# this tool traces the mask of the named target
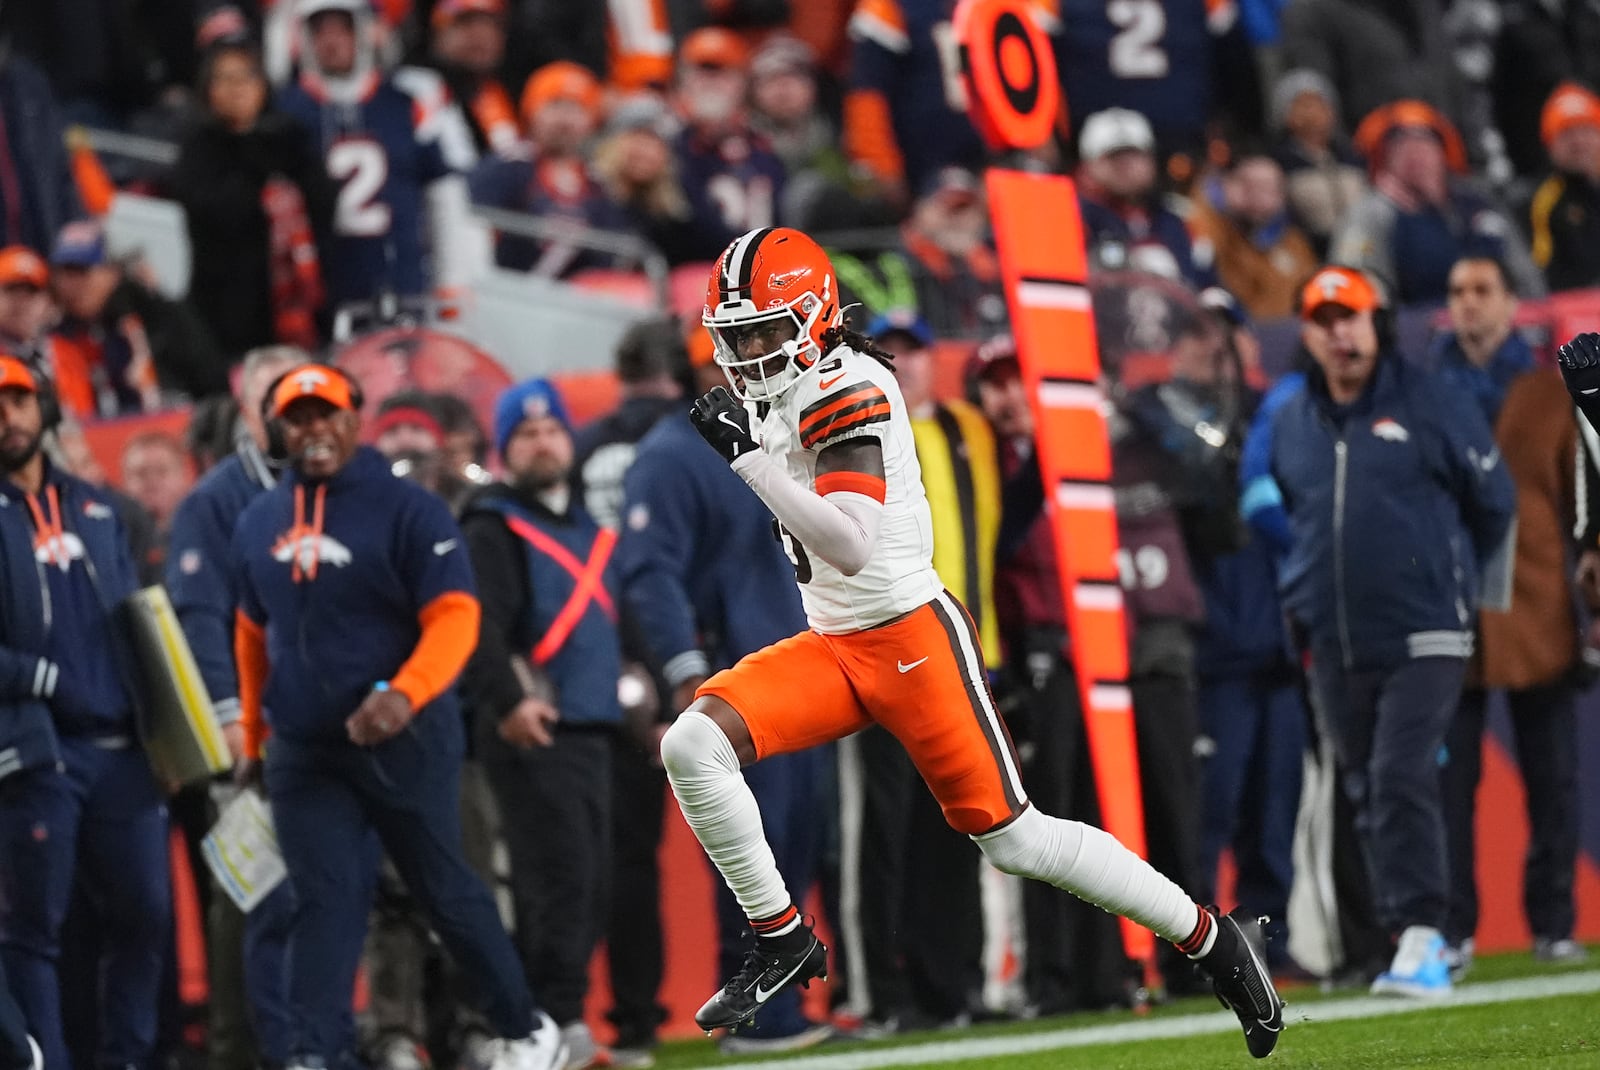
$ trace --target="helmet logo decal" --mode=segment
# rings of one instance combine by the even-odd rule
[[[770,276],[768,282],[768,287],[773,290],[782,290],[786,289],[810,273],[810,268],[803,267],[780,273],[775,273]]]

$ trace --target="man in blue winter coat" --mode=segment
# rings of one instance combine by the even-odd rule
[[[290,347],[267,347],[246,354],[239,383],[240,425],[234,452],[214,466],[181,502],[173,517],[164,580],[178,620],[193,653],[235,761],[244,753],[243,727],[239,724],[238,676],[234,659],[233,630],[237,599],[229,569],[229,556],[236,523],[248,504],[277,483],[260,409],[269,384],[279,375],[307,359],[303,351]],[[213,988],[207,1046],[215,1063],[226,1068],[257,1056],[276,1064],[287,1062],[291,1022],[285,994],[284,959],[291,901],[286,883],[243,917],[226,895],[214,895],[207,923]],[[241,999],[248,1005],[251,1028],[241,1021]],[[245,1050],[253,1032],[256,1052]]]
[[[1479,575],[1505,540],[1515,509],[1514,490],[1483,416],[1449,384],[1406,365],[1393,348],[1377,289],[1369,277],[1353,268],[1326,267],[1311,279],[1302,293],[1302,341],[1313,360],[1305,390],[1288,399],[1273,418],[1269,472],[1281,491],[1293,542],[1279,575],[1286,616],[1311,654],[1312,687],[1336,748],[1343,785],[1357,812],[1357,825],[1381,920],[1399,942],[1392,963],[1372,985],[1376,993],[1425,997],[1447,993],[1451,985],[1442,933],[1450,899],[1438,760],[1471,654]]]
[[[691,426],[686,406],[681,415],[664,417],[642,441],[624,480],[624,500],[617,560],[625,599],[673,691],[673,710],[686,709],[697,687],[715,671],[806,627],[792,565],[776,535],[772,515]],[[819,782],[826,774],[827,752],[813,750],[766,759],[743,770],[761,810],[763,826],[785,881],[797,890],[810,887],[820,835],[816,814]],[[773,998],[758,1023],[722,1039],[727,1053],[791,1050],[820,1043],[831,1031],[827,1025],[814,1025],[802,1015],[798,990],[791,988]],[[717,900],[721,934],[721,970],[731,972],[743,958],[748,925],[732,895],[719,883]],[[695,397],[725,380],[714,362],[700,362],[691,392]]]
[[[138,696],[132,684],[136,669],[118,618],[119,606],[138,588],[131,552],[111,498],[53,465],[40,450],[43,436],[60,416],[53,398],[21,359],[0,353],[0,709],[0,962],[49,1067],[70,1067],[59,1000],[60,933],[76,883],[90,894],[104,938],[98,973],[102,995],[97,1060],[101,1065],[144,1066],[155,1056],[160,979],[167,952],[171,911],[164,799],[137,738]]]

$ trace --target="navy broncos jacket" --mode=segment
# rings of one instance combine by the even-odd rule
[[[1459,390],[1385,352],[1365,392],[1347,407],[1334,404],[1320,369],[1309,372],[1306,389],[1286,401],[1272,420],[1271,473],[1282,493],[1294,541],[1280,573],[1285,611],[1315,649],[1339,656],[1348,669],[1388,668],[1415,657],[1471,655],[1478,574],[1506,535],[1515,511],[1515,490],[1477,403]]]
[[[323,482],[304,482],[291,468],[275,488],[257,497],[241,516],[234,537],[232,558],[240,615],[264,631],[268,668],[262,700],[274,738],[295,743],[346,744],[345,722],[377,683],[391,681],[417,650],[424,628],[425,611],[448,595],[467,596],[477,608],[473,575],[460,532],[443,499],[392,474],[388,462],[373,449],[363,446],[339,472]],[[459,754],[462,747],[459,706],[454,688],[445,686],[420,707],[413,728],[423,746]],[[254,730],[245,709],[247,745]]]
[[[182,501],[172,519],[164,579],[170,598],[221,723],[235,722],[239,714],[238,679],[233,647],[233,630],[237,597],[229,568],[231,547],[236,525],[248,504],[275,484],[276,477],[252,442],[214,466]]]
[[[26,495],[7,481],[0,485],[0,779],[25,769],[58,763],[57,734],[126,734],[135,694],[127,685],[134,667],[116,618],[117,607],[138,588],[131,552],[111,499],[104,492],[47,464],[45,480],[59,504],[60,536],[42,543],[37,536]],[[64,554],[69,568],[61,571],[49,558]]]

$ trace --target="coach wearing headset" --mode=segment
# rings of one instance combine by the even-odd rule
[[[465,744],[453,682],[477,644],[480,610],[461,534],[442,499],[393,475],[380,453],[359,445],[360,385],[337,369],[307,363],[287,371],[267,392],[264,413],[290,464],[282,479],[245,508],[234,534],[232,565],[239,605],[235,623],[235,649],[247,761],[259,760],[268,729],[264,778],[295,904],[289,939],[288,994],[295,1026],[290,1065],[337,1066],[352,1055],[351,1001],[372,892],[374,832],[464,975],[479,984],[486,1017],[499,1034],[495,1070],[555,1070],[564,1059],[559,1031],[549,1017],[534,1009],[515,951],[501,924],[492,896],[467,865],[462,851],[458,779]]]
[[[137,587],[132,555],[112,502],[104,493],[58,469],[40,450],[44,435],[60,417],[50,390],[21,359],[0,353],[0,962],[49,1067],[70,1066],[63,1035],[57,970],[60,932],[76,880],[90,893],[103,938],[99,975],[102,995],[96,1063],[144,1067],[155,1053],[159,991],[170,921],[166,806],[135,732],[137,693],[130,683],[135,668],[115,611]]]
[[[1503,542],[1515,511],[1515,492],[1481,411],[1447,383],[1407,364],[1394,347],[1380,294],[1372,278],[1351,268],[1325,267],[1302,290],[1302,341],[1313,361],[1303,390],[1283,405],[1272,418],[1270,468],[1287,512],[1293,544],[1279,572],[1285,612],[1310,651],[1313,693],[1338,755],[1341,779],[1352,803],[1380,920],[1399,941],[1392,964],[1374,983],[1374,992],[1406,996],[1440,995],[1451,990],[1442,931],[1448,906],[1448,879],[1439,759],[1471,654],[1479,575]]]

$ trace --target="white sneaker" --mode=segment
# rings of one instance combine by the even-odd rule
[[[1460,983],[1471,968],[1475,954],[1475,939],[1467,936],[1455,947],[1447,946],[1445,952],[1446,963],[1453,983]]]
[[[41,1048],[35,1039],[30,1034],[27,1038],[28,1045],[32,1055],[32,1070],[43,1070],[44,1060]]]
[[[565,1070],[580,1070],[611,1065],[611,1052],[597,1043],[591,1031],[585,1022],[578,1020],[561,1027],[561,1038],[567,1049]]]
[[[492,1070],[563,1070],[567,1057],[567,1048],[560,1029],[548,1015],[540,1011],[537,1027],[531,1035],[522,1039],[502,1039],[497,1041],[498,1048],[491,1063]]]
[[[377,1045],[373,1061],[375,1070],[432,1070],[432,1064],[427,1052],[419,1043],[404,1035],[396,1033],[386,1037]]]
[[[474,1028],[461,1041],[456,1070],[492,1070],[493,1062],[500,1047],[500,1041]]]
[[[1438,930],[1424,926],[1410,926],[1402,932],[1392,965],[1373,982],[1371,990],[1374,995],[1391,995],[1425,999],[1449,996],[1453,992],[1444,939]]]
[[[1581,964],[1588,960],[1588,951],[1580,944],[1569,938],[1556,939],[1536,938],[1533,950],[1533,958],[1539,962],[1563,965]]]

